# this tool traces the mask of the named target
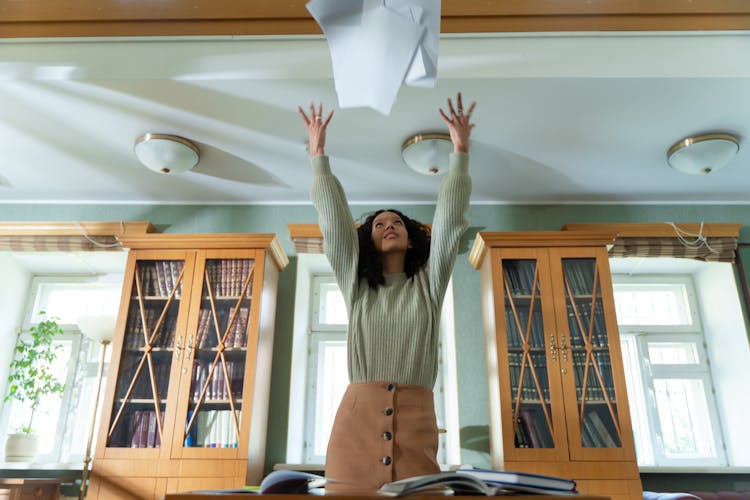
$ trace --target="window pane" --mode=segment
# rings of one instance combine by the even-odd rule
[[[692,342],[649,342],[648,347],[649,355],[649,359],[652,365],[681,364],[685,365],[690,364],[699,364],[699,358],[696,345]]]
[[[60,323],[70,325],[76,324],[78,317],[95,314],[100,314],[104,311],[117,311],[119,306],[121,290],[121,283],[94,283],[85,281],[72,283],[48,282],[39,283],[38,290],[31,321],[36,323],[39,317],[39,311],[45,311],[47,317],[55,317],[60,319]]]
[[[319,283],[319,299],[318,322],[322,325],[347,325],[347,314],[345,302],[343,296],[336,283],[327,282],[329,283]]]
[[[654,383],[665,456],[671,459],[681,459],[712,458],[717,456],[712,433],[707,430],[712,428],[709,418],[703,381],[699,379],[654,379]]]
[[[34,414],[32,423],[35,433],[39,435],[39,455],[50,454],[54,449],[59,415],[62,399],[60,394],[43,397],[40,406]],[[54,341],[54,344],[61,346],[55,359],[49,368],[52,374],[63,382],[66,380],[68,364],[70,360],[73,344],[71,340]],[[11,407],[11,413],[9,423],[9,431],[14,431],[21,426],[30,424],[31,410],[27,405],[13,400]]]
[[[314,455],[325,456],[332,426],[335,415],[348,383],[346,352],[346,341],[321,341],[319,345],[318,358],[318,385],[316,394]]]
[[[644,387],[640,370],[638,348],[635,336],[631,335],[622,335],[621,340],[621,345],[629,404],[638,464],[642,466],[647,465],[654,465],[653,451],[651,447],[649,437],[650,433],[647,408],[644,393]]]
[[[618,324],[623,325],[692,325],[685,286],[681,284],[655,284],[639,283],[637,284],[614,284],[615,301]]]

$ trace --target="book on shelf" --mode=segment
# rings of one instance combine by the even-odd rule
[[[494,496],[527,493],[562,496],[560,495],[576,495],[575,482],[560,478],[513,472],[468,468],[460,468],[453,472],[444,472],[427,475],[417,476],[387,483],[378,490],[378,494],[388,496],[402,496],[418,494],[471,495],[488,496]]]

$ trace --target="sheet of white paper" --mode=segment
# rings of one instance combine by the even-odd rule
[[[440,0],[395,0],[391,8],[385,0],[311,0],[307,5],[308,10],[324,31],[331,55],[335,85],[340,107],[370,107],[384,114],[389,113],[396,99],[400,86],[404,83],[422,86],[434,86],[437,66],[437,41],[439,37]],[[433,48],[424,47],[424,40],[429,38],[436,42]],[[430,34],[425,22],[431,26],[437,26],[438,30]]]
[[[414,20],[426,28],[424,36],[420,43],[413,62],[407,75],[405,82],[408,86],[432,87],[436,85],[439,44],[441,0],[386,0],[385,5],[403,15],[409,15]]]

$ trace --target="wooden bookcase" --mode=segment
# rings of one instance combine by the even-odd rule
[[[121,302],[87,498],[114,499],[124,498],[161,499],[167,492],[213,488],[230,488],[260,481],[263,471],[278,274],[288,262],[274,235],[227,234],[183,235],[151,234],[120,239],[129,250]]]
[[[585,231],[519,233],[478,233],[470,255],[471,264],[480,271],[482,306],[488,355],[491,453],[493,467],[572,478],[577,481],[579,492],[590,495],[604,495],[617,499],[642,499],[642,489],[636,459],[613,297],[606,245],[612,243],[615,235]]]

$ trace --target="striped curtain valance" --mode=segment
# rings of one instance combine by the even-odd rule
[[[617,237],[609,251],[610,257],[664,257],[685,258],[711,262],[726,262],[733,263],[735,259],[735,253],[738,246],[737,238],[727,237],[707,238],[696,243],[685,244],[679,238],[653,237]]]
[[[610,257],[665,257],[684,258],[714,262],[735,262],[735,255],[738,245],[739,232],[742,225],[738,223],[677,223],[668,222],[664,223],[570,223],[563,226],[563,230],[583,230],[606,229],[614,232],[617,236],[609,252]]]
[[[123,250],[114,236],[91,236],[87,237],[79,236],[45,235],[31,236],[0,236],[0,251],[29,252],[63,252],[86,251],[119,251]]]
[[[117,238],[126,235],[136,235],[150,233],[155,229],[150,222],[142,221],[126,222],[0,222],[0,251],[31,252],[121,251],[122,247]]]
[[[312,237],[299,237],[293,239],[295,253],[323,253],[323,242],[322,238]]]

